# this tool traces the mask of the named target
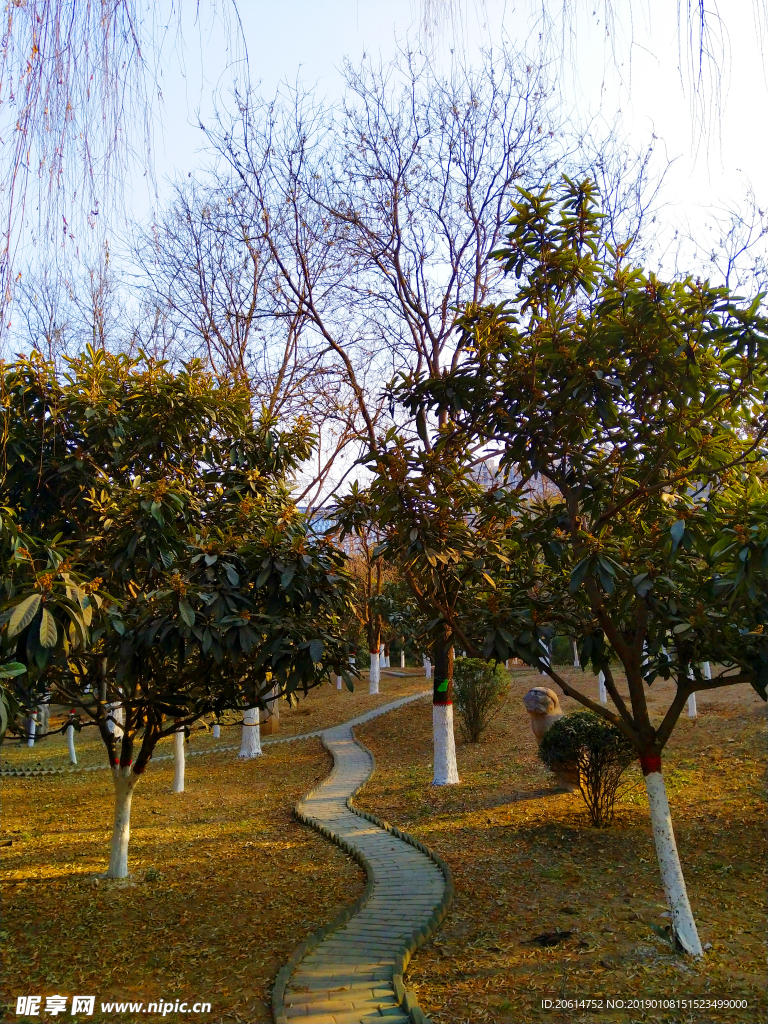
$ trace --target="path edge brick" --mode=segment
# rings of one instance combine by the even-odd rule
[[[436,906],[430,919],[424,928],[415,930],[409,939],[403,945],[398,955],[402,964],[393,972],[393,981],[396,997],[414,1024],[429,1024],[429,1019],[420,1008],[414,992],[405,988],[403,975],[414,952],[428,941],[437,931],[450,910],[454,899],[455,890],[452,873],[449,866],[437,853],[408,833],[373,814],[358,808],[354,804],[354,798],[366,786],[367,779],[346,799],[347,807],[356,814],[370,821],[416,849],[433,861],[443,874],[445,884],[443,898]],[[373,765],[372,776],[376,766],[375,755],[355,736],[355,741],[370,755]]]
[[[437,931],[452,906],[455,891],[452,874],[447,863],[437,854],[410,834],[368,812],[354,806],[354,798],[365,786],[367,779],[346,798],[346,805],[350,811],[383,829],[428,857],[440,870],[444,878],[444,893],[426,926],[414,931],[398,952],[399,963],[393,973],[393,986],[396,999],[413,1024],[430,1024],[429,1019],[421,1009],[413,991],[405,988],[403,975],[415,950],[426,943]],[[305,795],[293,811],[297,819],[313,828],[356,860],[366,872],[367,880],[364,891],[353,904],[341,911],[331,922],[312,933],[291,955],[276,977],[272,995],[272,1009],[274,1024],[289,1024],[284,1003],[285,992],[291,976],[303,958],[330,934],[343,926],[363,908],[372,894],[374,886],[374,870],[364,854],[319,821],[301,810],[301,803],[311,798],[325,783],[325,779]],[[372,769],[369,779],[375,771],[376,763],[374,755],[351,731],[354,741],[371,757]],[[333,757],[335,769],[338,760],[322,733],[321,742]],[[410,700],[421,699],[422,693]]]

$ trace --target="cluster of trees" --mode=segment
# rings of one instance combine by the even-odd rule
[[[434,784],[457,783],[452,700],[454,652],[489,661],[518,657],[624,733],[643,765],[663,879],[678,940],[689,953],[701,952],[676,851],[661,769],[661,754],[691,692],[749,682],[765,700],[768,678],[765,448],[768,338],[760,303],[691,277],[664,282],[639,267],[643,222],[656,197],[646,161],[606,142],[598,151],[564,131],[543,70],[504,50],[482,68],[441,77],[429,62],[407,55],[394,67],[347,69],[348,92],[340,110],[298,93],[272,105],[243,93],[233,116],[202,128],[218,161],[213,177],[179,184],[169,210],[134,247],[146,284],[147,314],[124,338],[110,332],[108,276],[93,278],[89,314],[94,344],[68,359],[55,293],[28,291],[31,356],[3,367],[4,680],[10,718],[45,694],[75,709],[77,725],[99,728],[115,778],[116,814],[110,874],[126,873],[130,796],[159,739],[232,708],[248,712],[336,675],[351,681],[357,642],[377,652],[384,632],[430,648],[433,664]],[[557,635],[576,638],[582,665],[604,675],[613,706],[598,704],[558,672],[545,653]],[[339,538],[355,537],[351,556],[307,527],[316,506],[334,496]],[[676,693],[661,724],[650,721],[646,691],[657,677],[674,680]],[[621,664],[630,698],[623,700],[611,671]],[[493,459],[500,469],[488,484],[478,472]],[[361,463],[368,472],[349,488],[344,483]],[[550,188],[563,166],[579,173]],[[710,680],[698,668],[705,661],[721,667]]]
[[[162,362],[89,348],[79,358],[67,360],[64,374],[35,354],[3,367],[4,474],[2,479],[4,582],[5,706],[18,729],[20,714],[42,703],[74,708],[73,727],[98,729],[115,781],[115,820],[108,876],[126,876],[131,798],[159,740],[233,709],[253,713],[282,698],[305,692],[336,674],[351,682],[350,645],[341,623],[349,608],[351,581],[342,554],[323,538],[313,538],[289,491],[290,474],[310,455],[314,439],[306,420],[280,426],[265,408],[253,408],[253,396],[244,381],[216,378],[193,361],[175,371]]]
[[[401,375],[390,391],[417,426],[413,435],[392,427],[367,453],[373,482],[339,501],[339,514],[346,532],[372,522],[383,538],[376,551],[398,564],[427,622],[434,658],[435,783],[456,782],[451,699],[454,647],[485,659],[519,658],[550,677],[563,692],[618,728],[630,742],[643,769],[660,866],[677,940],[687,952],[702,954],[674,840],[662,771],[662,752],[692,692],[748,682],[765,701],[768,682],[767,481],[768,324],[759,297],[750,303],[696,278],[664,282],[627,260],[627,246],[606,244],[595,185],[564,179],[557,187],[521,193],[513,206],[509,236],[490,258],[519,282],[512,301],[465,307],[452,369],[437,375],[416,371]],[[612,704],[604,707],[558,671],[546,652],[557,635],[576,638],[581,665],[603,673]],[[646,693],[657,677],[672,680],[676,691],[660,724],[651,720]],[[473,468],[487,451],[501,452],[500,470],[492,487],[480,486]],[[626,678],[630,700],[623,699],[612,673],[618,663]],[[719,667],[711,679],[701,668],[706,661]]]

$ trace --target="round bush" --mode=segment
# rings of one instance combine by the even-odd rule
[[[636,758],[636,753],[628,738],[619,730],[592,712],[585,710],[566,715],[551,726],[542,739],[539,749],[539,757],[551,771],[578,771],[580,791],[587,807],[592,824],[596,827],[606,827],[612,823],[617,792],[623,774]]]
[[[509,685],[509,677],[503,665],[470,658],[461,658],[454,661],[453,680],[453,688],[454,702],[461,716],[461,729],[463,737],[468,742],[477,743],[506,696]]]

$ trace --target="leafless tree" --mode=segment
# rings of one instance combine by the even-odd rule
[[[636,233],[657,194],[645,154],[628,157],[609,130],[598,141],[595,126],[589,126],[589,140],[573,129],[554,103],[546,70],[509,49],[486,53],[477,69],[456,63],[447,77],[426,57],[405,52],[388,64],[346,65],[346,94],[337,106],[320,103],[313,94],[292,88],[268,103],[253,94],[236,95],[236,110],[203,127],[218,163],[218,179],[202,193],[196,185],[178,191],[173,217],[174,252],[185,255],[180,264],[163,247],[169,219],[157,230],[157,269],[167,277],[163,292],[181,317],[180,302],[193,313],[195,333],[215,363],[255,366],[256,359],[301,362],[334,398],[335,412],[343,424],[341,450],[329,450],[313,484],[317,498],[342,476],[326,470],[330,459],[351,455],[357,445],[373,446],[395,411],[384,406],[384,384],[400,371],[442,372],[457,357],[453,334],[457,316],[469,304],[503,299],[506,285],[489,255],[501,240],[518,185],[535,189],[564,169],[587,174],[597,153],[617,230]],[[273,369],[271,380],[283,387]]]
[[[2,188],[0,192],[0,342],[8,332],[8,313],[15,285],[19,283],[19,253],[27,260],[31,243],[46,249],[45,265],[55,263],[54,254],[68,243],[83,250],[92,239],[96,253],[103,245],[109,216],[120,209],[127,172],[138,168],[151,182],[153,165],[153,121],[158,109],[160,60],[164,45],[176,45],[179,57],[183,52],[180,1],[173,0],[163,8],[133,0],[10,0],[3,8],[0,47],[0,141],[2,157]],[[208,11],[224,20],[230,39],[238,43],[236,0],[207,0]],[[54,267],[47,274],[52,282]]]

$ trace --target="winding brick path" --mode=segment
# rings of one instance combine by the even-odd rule
[[[304,956],[287,984],[284,999],[285,1019],[292,1024],[353,1024],[385,1020],[398,1024],[412,1020],[396,996],[393,975],[402,968],[404,947],[417,930],[425,930],[445,892],[446,880],[440,868],[426,854],[349,809],[347,801],[372,773],[374,765],[370,753],[355,741],[350,727],[416,698],[408,698],[378,709],[350,723],[325,731],[323,741],[334,757],[334,768],[330,776],[296,807],[317,828],[324,826],[367,858],[373,884],[371,895],[361,910],[348,923],[327,936]]]

